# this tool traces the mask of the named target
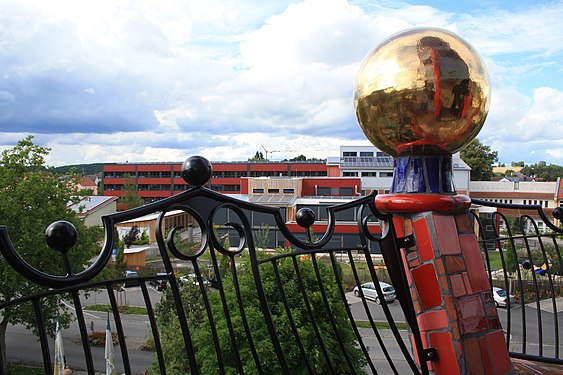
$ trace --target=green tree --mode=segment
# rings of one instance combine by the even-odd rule
[[[516,167],[524,167],[525,165],[524,161],[520,161],[518,162],[511,162],[511,166]]]
[[[475,139],[462,150],[460,155],[462,160],[466,162],[471,168],[471,180],[478,181],[489,181],[493,175],[493,166],[498,160],[498,152],[491,150],[490,146],[482,144],[478,139]]]
[[[544,161],[540,161],[540,162],[526,166],[522,169],[522,173],[529,177],[534,178],[541,181],[556,181],[558,177],[563,177],[563,167],[555,164],[546,165],[548,164]]]
[[[248,159],[248,161],[253,162],[269,161],[264,157],[264,156],[262,152],[257,150],[254,156],[254,157]]]
[[[120,207],[125,210],[135,208],[143,205],[144,203],[143,199],[139,196],[138,191],[138,186],[134,178],[129,175],[125,175],[125,182],[123,192],[123,196],[119,199]]]
[[[309,258],[299,260],[299,268],[318,328],[328,351],[328,355],[336,373],[364,373],[365,359],[357,344],[337,287],[331,265],[318,260],[319,270],[331,311],[346,351],[354,367],[354,371],[350,371],[343,354],[339,348],[336,338],[325,309],[318,281],[312,264],[313,260]],[[261,365],[270,373],[282,373],[275,353],[260,304],[248,254],[237,265],[239,286],[250,331],[257,349]],[[316,338],[296,279],[292,258],[279,258],[276,262],[285,294],[307,356],[315,373],[328,373],[330,370]],[[261,281],[264,287],[268,302],[290,373],[295,374],[303,374],[308,373],[293,335],[281,296],[273,267],[268,264],[260,268]],[[159,327],[164,333],[161,338],[168,374],[189,374],[189,369],[185,352],[178,349],[183,347],[179,325],[173,311],[172,303],[166,310],[159,307],[158,316]],[[200,312],[199,319],[187,312],[189,325],[196,356],[202,374],[216,374],[218,366],[216,352],[208,319]],[[245,374],[253,374],[257,373],[242,321],[232,278],[226,277],[222,279],[238,349]],[[219,293],[208,294],[226,373],[237,373],[234,351]],[[188,311],[202,304],[195,298],[185,301],[184,309]]]
[[[0,202],[0,225],[5,225],[15,248],[25,261],[37,269],[50,274],[65,275],[62,256],[47,246],[44,240],[45,229],[53,222],[59,220],[66,220],[74,224],[78,232],[78,242],[68,253],[74,272],[80,271],[96,250],[98,238],[92,234],[98,231],[86,228],[75,212],[67,209],[67,203],[76,192],[73,183],[74,179],[67,176],[63,179],[47,170],[44,159],[51,150],[33,144],[33,137],[29,136],[12,148],[4,151],[0,154],[0,191],[2,195]],[[0,265],[0,302],[6,302],[19,297],[32,295],[48,289],[27,280],[14,270],[4,260]],[[37,334],[35,315],[31,304],[19,304],[4,309],[0,318],[0,362],[4,367],[6,353],[5,336],[8,325],[21,324]],[[55,319],[59,314],[62,325],[68,327],[72,316],[62,303],[62,295],[42,299],[40,302],[47,332],[53,336],[55,328]]]
[[[289,161],[306,161],[307,159],[307,157],[306,156],[301,154],[301,155],[298,156],[293,158],[289,159]]]

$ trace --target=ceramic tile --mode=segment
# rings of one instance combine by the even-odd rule
[[[461,244],[469,278],[473,292],[476,293],[482,292],[490,290],[490,287],[488,278],[480,252],[476,237],[473,235],[460,235],[459,238]]]
[[[439,354],[437,361],[434,361],[434,369],[436,375],[451,375],[460,374],[459,366],[457,360],[458,356],[456,355],[450,334],[447,332],[430,332],[429,335],[430,343],[431,347],[436,348]]]
[[[474,296],[455,301],[456,309],[458,313],[462,331],[462,334],[467,334],[483,332],[487,329],[487,322],[482,302],[479,296]]]
[[[440,254],[445,255],[453,255],[460,254],[461,252],[458,236],[457,227],[456,228],[454,217],[446,215],[433,215],[432,217],[436,234],[436,238]]]
[[[428,229],[426,218],[421,218],[413,222],[413,228],[415,236],[417,248],[418,248],[421,260],[423,262],[434,259],[434,248],[433,248],[431,236]]]
[[[511,371],[512,367],[506,346],[503,333],[499,330],[486,334],[485,338],[487,345],[492,361],[495,372],[495,374],[506,374]]]
[[[431,264],[426,264],[412,270],[412,276],[416,286],[421,303],[424,309],[427,310],[431,308],[442,304],[441,292],[438,283],[434,266]]]

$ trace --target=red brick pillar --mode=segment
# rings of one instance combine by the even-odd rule
[[[468,214],[470,199],[455,192],[452,154],[460,150],[477,136],[487,117],[490,93],[490,84],[485,65],[473,47],[456,35],[446,30],[416,28],[393,35],[369,53],[362,63],[355,82],[354,99],[358,121],[365,135],[376,147],[394,157],[393,183],[390,194],[377,196],[375,202],[380,211],[393,214],[394,227],[399,236],[413,235],[415,241],[404,241],[409,247],[401,251],[417,320],[422,332],[423,347],[436,349],[438,357],[429,363],[434,374],[505,374],[513,372],[477,241]]]
[[[437,375],[472,374],[508,374],[513,372],[479,246],[468,212],[470,199],[461,195],[399,194],[376,196],[376,206],[381,211],[393,213],[393,221],[398,237],[414,235],[414,245],[401,251],[408,282],[423,342],[424,348],[436,348],[438,359],[427,363],[430,369]],[[428,209],[423,212],[411,212],[421,205]]]

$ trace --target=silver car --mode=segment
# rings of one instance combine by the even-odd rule
[[[378,295],[377,291],[373,282],[368,282],[361,285],[362,292],[365,298],[375,300],[376,303],[380,304],[381,302]],[[391,302],[395,300],[396,296],[395,289],[389,284],[380,281],[379,284],[384,296],[385,302]],[[359,297],[360,295],[359,288],[360,287],[356,286],[353,291],[355,296]]]

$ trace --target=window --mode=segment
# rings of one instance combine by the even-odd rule
[[[353,188],[349,187],[341,187],[339,190],[339,194],[343,196],[352,196],[353,194]]]
[[[547,208],[548,206],[548,201],[544,201],[544,207]]]
[[[317,187],[316,192],[317,195],[321,196],[325,196],[330,195],[331,191],[330,187]]]
[[[357,152],[353,151],[344,151],[343,153],[343,157],[355,157],[357,156]]]
[[[264,189],[262,188],[254,188],[253,191],[253,193],[257,194],[262,193],[264,193]]]
[[[277,188],[269,188],[268,191],[269,194],[279,194],[279,189]]]
[[[284,194],[294,194],[294,192],[295,192],[293,188],[284,188],[283,191]]]
[[[361,176],[364,177],[377,177],[377,172],[361,172]]]
[[[393,172],[380,172],[380,177],[393,177]]]
[[[343,173],[343,177],[356,177],[358,176],[358,172],[344,171]]]
[[[360,152],[360,157],[372,157],[374,156],[374,152]]]

